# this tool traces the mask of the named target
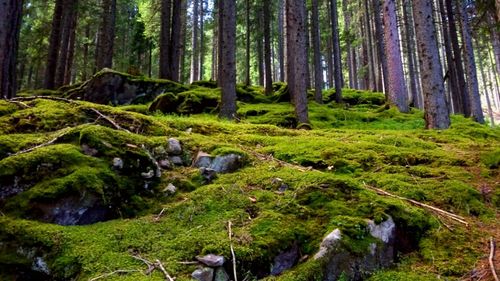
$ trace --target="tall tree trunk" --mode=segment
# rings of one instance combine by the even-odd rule
[[[312,19],[311,17],[312,25],[312,36],[314,56],[314,86],[315,92],[314,96],[317,103],[323,103],[322,91],[323,87],[323,75],[321,61],[320,31],[319,22],[319,13],[318,0],[312,0],[311,6],[312,10]]]
[[[331,7],[330,11],[331,15],[332,37],[333,45],[334,69],[335,91],[336,93],[335,98],[337,103],[342,103],[342,94],[343,78],[342,71],[341,54],[339,34],[338,23],[337,0],[331,0]]]
[[[385,51],[387,56],[388,76],[388,87],[386,90],[388,93],[389,101],[398,107],[399,111],[404,112],[408,112],[409,110],[407,94],[400,48],[400,42],[397,22],[396,5],[395,0],[384,0],[383,11]]]
[[[183,2],[186,2],[188,0],[173,0],[172,20],[170,42],[170,56],[169,79],[178,82],[180,81],[180,58],[182,46],[182,39],[181,35],[182,25],[182,17],[181,19],[182,12],[182,8]]]
[[[352,41],[350,28],[351,22],[351,18],[352,14],[349,8],[349,4],[347,0],[342,0],[342,8],[344,16],[344,33],[346,46],[348,73],[349,71],[349,88],[354,89],[356,84],[354,82],[356,78],[354,75],[354,70],[352,54]],[[312,1],[318,1],[314,0]]]
[[[89,54],[89,50],[90,44],[88,43],[91,35],[90,30],[91,25],[87,24],[85,27],[85,42],[83,45],[82,65],[82,81],[86,81],[88,77],[88,70]]]
[[[272,85],[273,81],[272,80],[272,69],[271,62],[272,64],[271,55],[271,26],[270,28],[271,20],[271,9],[270,0],[263,0],[263,5],[264,27],[264,50],[265,72],[265,95],[271,95],[273,90]]]
[[[284,37],[284,0],[278,0],[278,50],[279,72],[279,81],[284,82],[285,80],[285,66]]]
[[[0,0],[0,26],[0,98],[7,99],[13,98],[16,94],[17,90],[17,86],[16,67],[18,46],[21,20],[22,20],[22,15],[23,1],[15,0]]]
[[[222,56],[220,58],[219,68],[220,78],[220,85],[222,93],[221,98],[221,103],[219,115],[220,118],[234,119],[236,114],[236,0],[218,0],[221,2],[220,9],[220,28],[219,33],[222,34],[220,44]]]
[[[306,57],[306,12],[305,1],[299,0],[286,0],[286,28],[287,60],[287,77],[290,95],[295,107],[295,113],[299,124],[309,124],[307,97],[306,72],[307,61]]]
[[[179,55],[180,59],[179,80],[179,82],[183,83],[188,80],[188,78],[186,74],[186,57],[187,35],[187,21],[188,5],[188,1],[186,0],[182,0],[181,3],[181,13],[180,17],[181,17],[180,23],[181,21],[180,46],[180,51]],[[217,2],[217,0],[214,1]]]
[[[205,12],[204,5],[204,0],[201,0],[200,7],[200,19],[199,24],[200,32],[199,53],[197,54],[199,57],[199,65],[198,67],[199,71],[199,76],[196,80],[203,80],[204,72],[204,59],[205,55],[204,54],[205,48],[204,21],[204,16]]]
[[[368,65],[369,83],[368,88],[373,91],[377,90],[376,89],[375,65],[374,61],[373,40],[373,36],[372,27],[371,23],[370,16],[371,15],[368,3],[368,0],[364,0],[365,10],[365,29],[368,42],[367,41],[368,47],[367,51],[368,53]],[[335,1],[335,5],[336,7],[336,3]]]
[[[478,54],[478,60],[479,68],[481,73],[481,77],[483,82],[483,86],[486,100],[487,103],[488,113],[490,120],[491,126],[494,127],[495,123],[490,97],[488,90],[487,79],[484,69],[483,61],[479,52]]]
[[[487,17],[488,21],[489,29],[491,36],[492,45],[495,59],[496,70],[498,75],[500,76],[500,36],[498,32],[498,30],[493,19],[493,15],[488,14]]]
[[[65,78],[67,69],[66,68],[68,62],[68,58],[70,50],[71,36],[75,32],[76,24],[74,26],[73,23],[77,15],[77,8],[78,2],[75,0],[66,0],[63,6],[63,14],[62,18],[61,25],[60,50],[56,67],[55,88],[61,87],[64,83]]]
[[[159,78],[165,79],[172,79],[169,69],[172,63],[170,53],[171,49],[171,24],[172,4],[172,0],[161,0],[161,7],[160,40],[159,44],[160,44]]]
[[[214,0],[213,16],[214,20],[214,33],[212,38],[214,47],[212,51],[212,69],[211,80],[218,80],[218,64],[219,44],[218,46],[219,38],[219,18],[218,13],[219,5],[218,0]]]
[[[327,75],[328,83],[328,87],[332,89],[334,88],[334,71],[333,52],[333,45],[331,36],[329,36],[327,44],[327,58],[326,60],[327,64],[327,68],[328,72]]]
[[[445,98],[444,85],[442,74],[442,67],[439,60],[437,40],[436,35],[436,30],[432,18],[432,0],[413,0],[413,15],[415,23],[415,27],[420,63],[419,62],[423,88],[426,128],[429,129],[447,129],[450,125],[449,114]]]
[[[310,41],[309,14],[307,11],[307,7],[306,9],[306,22],[305,26],[306,30],[305,32],[306,48],[306,86],[308,90],[311,89],[311,69],[309,52],[310,48]]]
[[[115,35],[116,7],[116,0],[102,0],[102,7],[101,24],[99,30],[99,36],[97,41],[96,58],[96,67],[98,71],[104,68],[112,68],[113,64],[113,55]]]
[[[412,99],[413,106],[420,109],[423,109],[423,105],[420,94],[418,90],[418,78],[416,70],[417,66],[415,54],[414,30],[413,23],[411,16],[411,1],[407,0],[404,0],[403,7],[403,14],[406,32],[405,33],[405,42],[407,50],[407,54],[409,77],[410,91]]]
[[[261,33],[257,34],[257,45],[256,43],[257,50],[258,64],[259,84],[260,86],[264,86],[265,82],[265,66],[264,62],[263,43],[263,39],[260,35],[260,34]]]
[[[76,33],[77,26],[78,22],[78,2],[79,1],[75,0],[76,4],[75,3],[75,8],[73,9],[72,20],[70,30],[70,34],[69,41],[70,41],[68,49],[68,55],[65,66],[65,73],[63,85],[67,85],[71,83],[72,83],[73,71],[73,64],[75,51]]]
[[[484,116],[482,110],[477,75],[477,71],[472,40],[471,30],[469,24],[469,18],[467,12],[467,1],[461,0],[459,4],[460,6],[460,13],[459,11],[464,51],[464,61],[467,77],[467,86],[470,102],[471,110],[471,114],[475,121],[480,123],[484,123]]]
[[[60,50],[62,22],[64,1],[62,0],[56,0],[53,14],[52,21],[51,33],[49,39],[49,48],[48,52],[46,70],[45,68],[44,87],[47,89],[55,89],[55,83],[56,71],[59,53]]]
[[[190,83],[192,83],[197,80],[198,80],[199,76],[199,53],[198,38],[199,26],[198,28],[199,22],[199,0],[193,0],[193,15],[192,38],[192,45],[191,68]]]
[[[250,61],[251,57],[250,48],[250,33],[251,35],[250,28],[250,24],[251,26],[250,19],[250,0],[246,0],[245,18],[246,28],[246,32],[245,36],[246,40],[245,47],[246,47],[245,68],[245,85],[248,85],[247,86],[251,84],[250,75]]]
[[[381,0],[373,0],[374,14],[375,29],[376,35],[377,48],[378,50],[377,55],[381,65],[383,89],[388,93],[389,85],[388,62],[385,50],[386,50],[386,44],[384,40],[384,29],[382,25],[382,19],[381,4],[382,6]]]

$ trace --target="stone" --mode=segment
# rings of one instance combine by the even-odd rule
[[[177,190],[177,188],[171,183],[169,183],[165,189],[163,191],[164,193],[169,194],[174,194]]]
[[[113,168],[119,170],[123,169],[124,164],[122,159],[117,157],[116,157],[114,158],[113,158],[112,162],[113,164]]]
[[[324,238],[320,245],[320,250],[315,254],[314,259],[319,259],[325,257],[328,253],[330,251],[340,242],[341,237],[341,233],[339,229],[335,229]]]
[[[234,154],[227,154],[229,155],[219,156],[215,157],[209,168],[210,168],[217,172],[218,173],[230,173],[235,171],[242,167],[242,158],[240,155]]]
[[[184,163],[181,157],[179,156],[173,156],[169,158],[169,161],[176,166],[180,166],[184,165]]]
[[[279,255],[274,258],[274,262],[272,266],[271,272],[270,274],[275,276],[278,275],[291,268],[296,264],[299,259],[299,248],[297,243],[295,242],[291,248],[287,250],[280,253]]]
[[[198,269],[194,271],[191,275],[195,280],[202,281],[213,281],[214,273],[214,269],[209,267],[203,267],[205,268]]]
[[[149,172],[142,172],[141,175],[144,179],[150,179],[154,177],[155,176],[155,172],[152,170],[147,171]]]
[[[215,276],[214,281],[230,281],[230,277],[229,276],[223,267],[217,267],[215,271]]]
[[[276,189],[280,192],[284,192],[289,188],[288,184],[287,184],[280,178],[273,178],[271,181],[272,187]]]
[[[207,254],[209,255],[201,256],[197,256],[196,259],[200,262],[207,266],[212,267],[218,267],[222,266],[225,262],[225,258],[222,256],[220,256],[212,254]]]
[[[50,274],[50,271],[47,264],[42,257],[36,257],[35,260],[34,260],[31,268],[33,271],[40,272],[44,273],[48,275]]]
[[[168,146],[167,150],[168,154],[173,155],[181,155],[182,153],[182,147],[180,143],[177,139],[173,138],[169,138],[168,141]]]
[[[201,168],[200,169],[200,173],[202,177],[205,181],[207,183],[211,183],[216,177],[217,179],[217,174],[215,170],[209,168],[205,168],[203,167]]]
[[[211,165],[214,158],[209,154],[206,153],[202,151],[199,151],[193,161],[192,165],[195,167],[199,168],[203,167],[207,168]]]
[[[98,154],[98,150],[91,147],[86,144],[83,144],[81,145],[82,151],[85,155],[92,156],[94,157],[95,156]]]
[[[170,169],[174,166],[173,165],[168,159],[163,159],[159,161],[158,162],[159,166],[163,169]]]
[[[368,226],[370,233],[372,236],[381,240],[385,243],[389,243],[390,241],[391,240],[395,238],[396,225],[395,224],[391,217],[390,216],[387,220],[377,225],[372,221],[368,221]]]

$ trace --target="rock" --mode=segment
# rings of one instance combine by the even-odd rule
[[[280,178],[273,178],[271,181],[272,186],[280,192],[284,192],[290,187]]]
[[[155,176],[155,172],[152,170],[147,171],[149,172],[142,172],[141,175],[144,179],[150,179],[154,177]]]
[[[191,276],[195,279],[199,281],[213,281],[214,273],[214,269],[209,267],[203,267],[205,268],[198,269],[193,272]]]
[[[328,252],[332,250],[337,245],[341,238],[341,233],[339,229],[335,229],[335,230],[328,234],[323,240],[320,245],[320,250],[315,254],[314,259],[319,259],[325,257]]]
[[[158,162],[160,167],[163,169],[170,169],[174,166],[173,165],[168,159],[163,159]]]
[[[214,159],[209,168],[213,169],[215,172],[220,173],[230,173],[235,171],[242,167],[243,163],[242,162],[242,156],[235,154],[230,154],[222,156],[218,156]]]
[[[277,256],[274,258],[274,262],[270,274],[275,276],[278,275],[291,268],[296,264],[299,259],[299,248],[297,243],[295,242],[291,248],[287,250],[282,252]]]
[[[183,166],[184,164],[184,163],[183,159],[179,156],[171,156],[173,157],[169,157],[169,161],[176,166]]]
[[[42,257],[36,257],[35,260],[34,260],[31,268],[33,271],[40,272],[44,273],[48,275],[50,274],[50,271],[47,264]]]
[[[115,159],[114,157],[112,161],[113,163],[113,168],[119,170],[123,169],[124,164],[122,159],[117,157],[115,157]]]
[[[177,190],[177,188],[171,183],[167,184],[169,185],[162,191],[168,195],[169,194],[174,194]]]
[[[368,227],[372,236],[381,240],[386,244],[390,242],[390,240],[394,239],[395,237],[396,226],[394,222],[390,216],[387,220],[377,225],[372,221],[368,221]]]
[[[227,273],[223,267],[217,267],[215,271],[215,276],[214,281],[229,281],[230,279],[229,275]]]
[[[168,148],[167,150],[168,154],[173,155],[181,155],[182,153],[182,147],[180,143],[177,139],[173,138],[169,138],[168,141]]]
[[[98,154],[98,150],[88,146],[87,144],[83,144],[81,145],[82,151],[83,153],[89,156],[96,156]]]
[[[214,158],[209,154],[206,153],[202,151],[199,151],[193,161],[192,165],[195,167],[199,168],[203,167],[207,168],[211,165]]]
[[[210,168],[207,168],[204,167],[200,168],[200,173],[203,178],[204,179],[206,183],[211,183],[217,176],[217,175],[216,171]]]
[[[207,266],[212,267],[219,267],[223,265],[225,261],[225,258],[222,256],[220,256],[212,254],[207,254],[209,255],[201,256],[197,256],[196,259],[200,262]]]

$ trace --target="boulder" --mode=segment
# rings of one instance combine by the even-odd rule
[[[208,184],[212,182],[216,177],[217,179],[217,172],[214,170],[210,168],[207,168],[204,167],[200,168],[200,174],[204,181]]]
[[[215,157],[215,158],[209,167],[211,169],[218,173],[229,173],[233,172],[237,170],[243,166],[243,157],[239,155],[235,154],[227,154],[229,155],[219,156]]]
[[[222,256],[220,256],[212,254],[207,254],[209,255],[201,256],[197,256],[196,259],[200,262],[207,266],[212,267],[218,267],[222,266],[225,262],[225,258]]]
[[[195,167],[200,168],[204,167],[205,168],[209,168],[212,163],[213,159],[215,158],[210,155],[202,151],[199,151],[193,161],[192,165]]]
[[[297,243],[294,243],[292,247],[289,249],[282,252],[277,256],[274,258],[274,262],[271,271],[270,275],[278,275],[291,268],[296,264],[299,259],[299,248]]]
[[[191,276],[196,280],[201,281],[213,281],[214,273],[214,269],[209,267],[203,267],[205,268],[198,269],[193,272]]]
[[[173,138],[169,138],[168,141],[168,146],[167,153],[170,155],[181,155],[182,153],[182,147],[180,143],[177,139]]]
[[[199,88],[197,89],[183,92],[178,94],[170,93],[159,95],[153,102],[149,108],[151,112],[159,111],[163,113],[193,114],[206,112],[207,113],[214,111],[219,106],[220,90],[217,89]]]
[[[167,80],[151,79],[139,76],[133,76],[125,73],[121,73],[110,69],[103,69],[81,85],[73,89],[69,89],[65,94],[68,98],[83,100],[101,104],[105,104],[122,105],[136,103],[146,103],[152,101],[161,94],[166,92],[179,93],[187,90],[186,86]]]

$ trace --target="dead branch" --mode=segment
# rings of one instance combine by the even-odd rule
[[[232,232],[231,225],[232,225],[231,221],[228,221],[228,234],[230,243],[230,247],[232,258],[233,267],[234,281],[237,281],[237,274],[236,261],[236,257],[234,251],[234,249],[232,243]]]
[[[166,210],[166,208],[163,208],[159,214],[157,215],[156,216],[154,219],[155,222],[158,222],[161,218],[163,214]]]
[[[89,281],[93,281],[108,277],[115,274],[130,273],[137,272],[141,272],[138,270],[115,270],[115,271],[105,274],[89,279]]]
[[[15,97],[10,100],[13,101],[29,101],[37,99],[44,99],[49,100],[60,101],[68,103],[75,103],[77,102],[69,99],[59,97],[45,96],[31,96],[29,97]]]
[[[10,103],[12,103],[19,107],[23,109],[31,108],[30,106],[23,102],[19,101],[11,100],[7,99],[6,101]]]
[[[23,150],[10,155],[8,156],[16,156],[22,154],[28,153],[40,148],[54,144],[56,142],[63,137],[69,132],[71,128],[68,127],[62,130],[63,132],[54,138],[49,141],[48,142],[37,145],[28,149]]]
[[[132,255],[133,258],[138,260],[141,261],[148,266],[148,268],[144,273],[147,275],[151,274],[156,268],[155,264],[152,262],[146,259],[145,259],[138,255]]]
[[[168,273],[165,269],[163,265],[160,260],[156,259],[156,263],[155,263],[163,273],[168,281],[174,281],[174,280]]]
[[[492,274],[495,281],[499,281],[498,275],[497,275],[494,262],[495,254],[495,242],[493,239],[493,237],[491,237],[490,240],[490,248],[489,263],[491,271]]]
[[[440,215],[444,217],[448,218],[465,225],[465,226],[469,226],[469,225],[465,218],[454,214],[443,210],[436,207],[419,202],[415,200],[396,195],[390,193],[384,190],[371,186],[370,186],[363,182],[365,188],[369,189],[376,192],[378,194],[387,196],[405,201],[422,208],[427,209]]]
[[[122,127],[109,117],[103,114],[99,111],[94,108],[90,108],[88,109],[95,113],[100,117],[104,119],[112,125],[118,130],[121,130],[130,133],[130,131]]]

